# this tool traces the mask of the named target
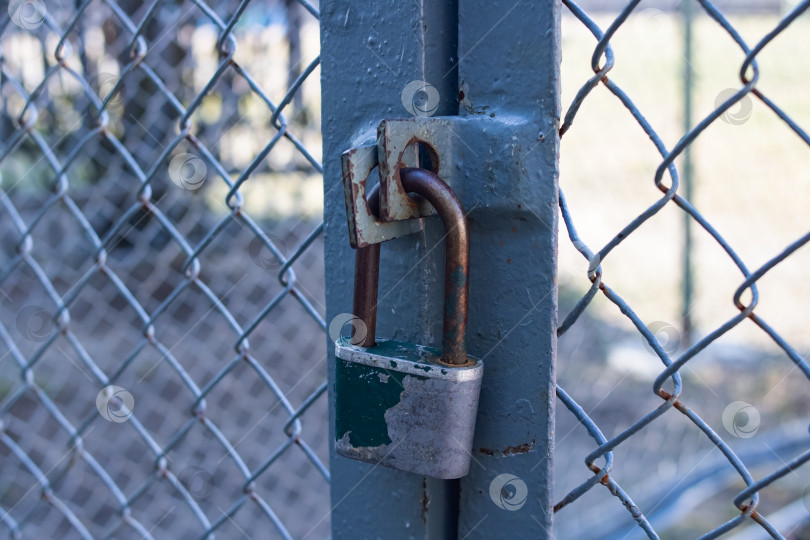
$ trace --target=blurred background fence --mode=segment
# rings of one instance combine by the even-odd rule
[[[2,249],[0,275],[2,359],[0,363],[0,463],[0,521],[4,536],[34,538],[199,538],[214,530],[220,538],[323,538],[329,536],[328,456],[322,261],[320,242],[321,200],[317,10],[300,2],[198,2],[166,1],[54,2],[36,0],[10,3],[0,26],[2,115],[0,152]]]
[[[561,538],[809,538],[810,476],[803,465],[810,457],[810,376],[806,314],[810,296],[804,275],[810,256],[805,244],[810,238],[810,178],[808,74],[795,60],[808,54],[810,29],[809,2],[595,2],[564,2],[562,61],[563,107],[560,178],[565,240],[560,240],[560,312],[555,479],[555,532]]]
[[[321,227],[322,196],[317,4],[288,2],[115,1],[61,2],[12,0],[0,24],[0,343],[0,530],[21,538],[198,538],[214,531],[223,538],[322,538],[329,536],[328,444]],[[693,538],[733,521],[737,540],[764,535],[732,502],[745,487],[807,454],[810,411],[806,363],[810,252],[798,248],[759,279],[756,317],[745,318],[731,300],[743,281],[810,230],[810,155],[803,126],[810,125],[809,72],[799,63],[810,56],[810,18],[798,15],[755,57],[760,74],[755,91],[738,76],[748,52],[801,2],[770,0],[716,2],[724,26],[707,3],[591,0],[564,6],[562,84],[565,121],[559,180],[568,205],[567,232],[580,242],[560,241],[560,319],[575,313],[560,335],[555,501],[560,501],[555,538]],[[810,517],[810,476],[805,468],[793,470],[758,492],[757,510],[788,538],[808,538],[801,525]],[[682,364],[680,401],[702,418],[700,427],[650,390],[666,363],[698,350],[700,354]],[[591,61],[597,41],[623,11],[609,44],[615,60],[595,79]],[[652,181],[667,155],[681,171],[678,196],[665,195]],[[664,195],[667,201],[608,254],[602,246]],[[586,468],[582,462],[591,453],[611,459],[609,479]],[[695,218],[709,222],[750,270],[743,270]],[[682,136],[711,115],[712,120],[689,145],[673,153]],[[604,443],[629,431],[635,434],[608,453]],[[662,406],[666,410],[644,429],[633,427]],[[752,475],[748,478],[727,458],[731,450]],[[755,92],[761,91],[784,112],[782,118]],[[586,276],[602,279],[601,294]],[[687,200],[700,213],[683,211]]]

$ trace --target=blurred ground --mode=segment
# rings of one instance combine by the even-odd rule
[[[257,469],[288,439],[281,428],[289,416],[272,390],[233,351],[238,336],[206,297],[192,288],[181,294],[155,322],[156,336],[201,389],[232,362],[239,362],[206,397],[209,418],[220,428],[251,472]],[[155,457],[134,430],[102,420],[96,409],[97,383],[66,338],[59,336],[47,349],[35,368],[35,381],[71,423],[92,422],[83,439],[84,449],[105,467],[119,489],[130,496],[155,474]],[[4,416],[4,431],[32,455],[43,470],[58,478],[53,484],[54,493],[79,512],[96,538],[119,521],[111,491],[79,459],[66,460],[71,440],[32,395],[15,402]],[[299,406],[325,379],[325,345],[321,328],[288,296],[264,319],[249,340],[254,355],[294,406]],[[241,326],[255,318],[282,288],[275,277],[281,266],[248,230],[233,222],[201,258],[202,277]],[[123,359],[141,346],[143,324],[122,296],[101,275],[93,278],[71,307],[70,328],[88,355],[107,373],[114,371]],[[135,416],[160,446],[167,445],[188,422],[195,400],[165,356],[147,346],[128,366],[115,383],[133,394]],[[256,487],[296,538],[329,536],[329,493],[321,475],[294,446],[257,479]],[[118,242],[106,261],[148,311],[152,314],[182,280],[181,268],[185,258],[154,219],[148,219]],[[168,455],[171,467],[209,518],[216,520],[240,497],[244,480],[238,466],[219,442],[199,424]],[[92,254],[67,216],[49,216],[36,233],[36,255],[59,292],[67,291],[88,268]],[[57,329],[44,319],[14,319],[13,314],[52,304],[30,271],[14,272],[3,284],[6,328],[24,356],[31,357]],[[154,537],[197,538],[204,531],[166,479],[157,481],[132,510],[134,518],[155,524]],[[14,517],[25,515],[41,496],[30,473],[3,466],[1,507],[12,508]],[[184,193],[176,189],[163,199],[180,228],[198,232],[186,236],[193,246],[217,221],[202,205],[185,206]],[[323,310],[323,263],[318,241],[294,266],[300,287],[319,310]],[[254,505],[248,505],[220,530],[226,539],[241,537],[240,529],[251,538],[275,538],[267,520]],[[303,415],[304,436],[324,463],[328,462],[326,399],[324,395]],[[264,224],[269,237],[281,234],[278,244],[287,256],[318,223],[288,221]],[[29,538],[72,538],[59,513],[39,511],[26,530]],[[23,387],[18,370],[8,353],[1,364],[2,395],[7,398]],[[76,202],[91,216],[99,206],[92,194],[85,200],[77,193]],[[21,207],[27,220],[41,207],[41,201],[31,201]],[[0,459],[9,464],[14,459],[5,446],[0,446]],[[4,238],[3,253],[13,253],[12,237]],[[0,222],[5,231],[12,228],[2,215]],[[116,538],[130,538],[124,530]]]

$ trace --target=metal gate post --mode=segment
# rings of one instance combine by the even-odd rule
[[[429,113],[443,117],[434,127],[440,131],[442,162],[452,164],[452,184],[468,214],[471,237],[470,307],[467,346],[469,353],[484,360],[485,370],[470,474],[459,481],[442,482],[331,456],[334,538],[450,538],[551,537],[551,474],[556,336],[557,175],[559,99],[559,4],[555,0],[525,1],[463,0],[457,5],[451,2],[387,0],[368,3],[323,0],[321,5],[327,322],[352,308],[353,253],[348,243],[339,154],[345,150],[374,142],[380,120],[411,116],[403,93],[412,81],[424,81],[437,90],[438,106]],[[383,245],[378,335],[419,343],[438,344],[441,333],[442,272],[441,225],[428,218],[424,232]],[[335,370],[330,359],[330,402]]]
[[[482,359],[485,365],[471,472],[461,480],[459,538],[551,538],[553,424],[555,396],[554,367],[556,356],[559,81],[560,49],[560,3],[554,0],[524,1],[463,0],[459,5],[459,83],[464,95],[459,114],[491,126],[477,127],[463,140],[464,208],[474,208],[469,215],[471,234],[470,319],[467,350]]]
[[[373,2],[321,0],[321,47],[325,244],[327,323],[352,308],[354,251],[350,249],[341,176],[341,152],[376,140],[376,130],[381,119],[413,116],[406,108],[413,81],[425,81],[438,91],[435,115],[456,115],[458,111],[456,65],[457,6],[454,1],[381,0]],[[333,444],[330,451],[333,537],[337,539],[454,538],[457,524],[458,482],[445,482],[354,461],[335,455]],[[416,343],[435,344],[441,340],[442,318],[443,251],[441,223],[435,222],[422,232],[382,246],[377,335]],[[328,343],[330,404],[333,404],[334,361],[332,340]],[[334,409],[330,406],[330,431],[334,429]]]

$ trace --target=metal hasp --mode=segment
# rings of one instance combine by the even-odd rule
[[[367,193],[367,181],[370,174],[378,165],[376,145],[350,149],[342,154],[341,159],[344,182],[344,192],[348,222],[350,243],[353,248],[362,248],[407,235],[423,229],[423,222],[418,219],[413,219],[394,221],[383,221],[379,220],[378,196],[374,196],[375,209],[371,208],[371,192]]]
[[[375,338],[380,245],[376,244],[358,249],[356,258],[354,312],[363,323],[351,338],[342,338],[336,341],[335,427],[336,451],[343,456],[442,479],[458,478],[468,474],[483,367],[482,362],[465,354],[465,342],[467,318],[469,259],[469,236],[462,206],[450,188],[432,172],[406,167],[399,174],[407,192],[423,196],[434,207],[444,223],[446,231],[445,299],[442,350],[413,344]],[[378,209],[379,189],[371,190],[368,207],[375,213]]]
[[[453,142],[453,118],[414,117],[405,119],[390,119],[381,121],[377,133],[377,147],[381,190],[380,197],[380,216],[383,221],[406,223],[409,219],[432,215],[435,209],[425,201],[409,197],[402,174],[405,169],[405,154],[417,145],[426,154],[427,166],[452,188],[456,187],[453,181],[453,169],[451,161]]]

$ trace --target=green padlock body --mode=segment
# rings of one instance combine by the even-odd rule
[[[348,337],[336,340],[335,417],[336,450],[342,456],[442,479],[458,478],[468,473],[483,367],[483,362],[471,357],[465,365],[453,366],[440,362],[441,351],[437,348],[377,338],[375,347],[366,348],[350,345]]]

